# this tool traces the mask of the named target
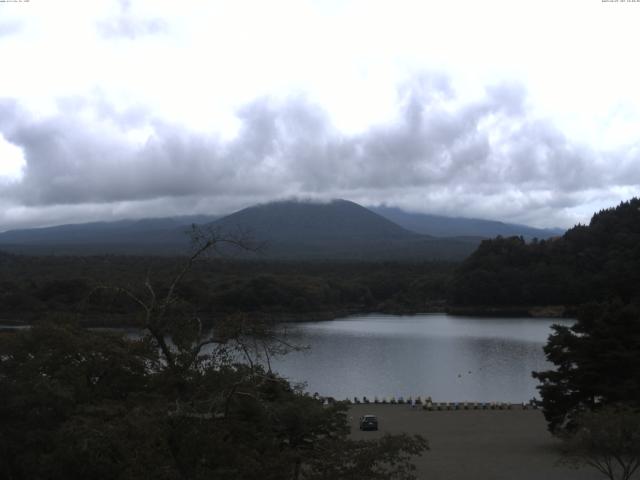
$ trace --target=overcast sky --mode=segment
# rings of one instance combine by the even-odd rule
[[[331,0],[117,1],[22,0],[0,2],[0,230],[95,220],[199,213],[222,214],[259,202],[292,197],[318,199],[345,198],[367,205],[383,203],[413,211],[493,219],[547,227],[588,222],[592,212],[640,194],[640,2],[590,0],[348,1]]]

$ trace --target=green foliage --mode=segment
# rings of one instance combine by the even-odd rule
[[[577,417],[585,411],[594,410],[606,405],[625,404],[640,407],[640,308],[615,302],[610,304],[588,304],[580,310],[576,324],[570,327],[554,325],[554,331],[544,349],[548,360],[555,365],[555,369],[541,372],[534,372],[533,376],[541,381],[539,388],[545,415],[551,431],[557,433],[567,430],[571,431],[575,426]]]
[[[176,286],[176,310],[199,316],[206,325],[211,317],[240,312],[258,312],[265,316],[295,315],[299,318],[331,315],[353,311],[421,312],[441,308],[447,295],[453,264],[441,263],[319,263],[236,261],[213,259],[202,259],[192,266],[191,274]],[[103,286],[119,285],[137,293],[144,293],[144,288],[134,288],[148,275],[157,294],[164,295],[176,273],[176,267],[183,259],[172,257],[135,257],[113,256],[77,257],[35,257],[0,254],[0,320],[31,322],[53,313],[78,314],[85,325],[127,325],[140,324],[140,306],[128,296]]]
[[[370,443],[350,441],[346,416],[347,406],[339,403],[326,406],[319,400],[303,393],[255,362],[241,363],[221,350],[199,356],[196,362],[170,365],[150,338],[131,341],[116,335],[88,331],[69,324],[41,324],[27,330],[0,336],[0,477],[18,480],[99,479],[307,479],[413,478],[410,458],[425,451],[426,443],[419,437],[397,436]],[[228,338],[240,338],[237,331]]]
[[[68,325],[40,326],[25,332],[2,336],[0,344],[0,389],[3,393],[0,405],[0,452],[3,468],[12,473],[6,478],[41,478],[52,463],[55,450],[63,445],[60,438],[69,424],[92,410],[101,414],[119,404],[123,410],[138,396],[144,394],[148,388],[147,368],[157,362],[157,355],[143,342],[133,343],[112,335],[87,332]]]
[[[596,213],[588,226],[579,225],[569,230],[560,238],[526,243],[521,237],[501,238],[483,241],[476,251],[457,270],[452,284],[451,299],[455,305],[479,305],[502,306],[525,305],[578,305],[588,301],[618,298],[625,302],[640,301],[640,199],[635,198],[616,207]]]
[[[415,467],[411,462],[411,457],[422,453],[429,448],[426,440],[421,437],[404,435],[386,435],[375,441],[338,441],[337,445],[325,442],[319,447],[321,455],[311,460],[311,472],[303,478],[311,480],[349,479],[358,480],[401,480],[414,478]]]

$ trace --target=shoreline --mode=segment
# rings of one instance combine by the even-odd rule
[[[575,316],[576,307],[562,306],[493,307],[475,306],[469,307],[443,306],[431,309],[375,309],[349,308],[334,310],[303,312],[271,312],[257,311],[240,313],[264,320],[270,323],[293,323],[327,321],[350,316],[375,314],[399,316],[406,316],[436,314],[444,314],[453,316],[484,317],[514,317],[537,318],[571,318]],[[136,315],[90,314],[82,315],[77,312],[57,312],[50,317],[53,321],[57,317],[62,318],[77,319],[80,325],[87,328],[141,328],[140,323],[135,320]],[[31,313],[22,319],[8,318],[0,318],[0,325],[15,327],[21,327],[33,325],[41,320],[36,313]],[[217,311],[210,314],[203,322],[204,326],[211,327],[215,319],[233,314],[238,312]],[[43,317],[50,316],[43,313]]]
[[[446,308],[446,313],[451,315],[481,317],[485,317],[489,316],[496,317],[515,317],[538,318],[569,318],[575,316],[576,311],[576,307],[572,306],[558,305],[550,305],[546,306],[508,306],[502,307],[480,306],[450,306]]]

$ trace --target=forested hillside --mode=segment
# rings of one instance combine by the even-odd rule
[[[556,239],[525,241],[522,237],[498,238],[482,242],[476,251],[461,264],[442,262],[348,262],[257,261],[210,259],[198,262],[180,287],[180,296],[191,310],[208,317],[233,312],[258,312],[267,316],[296,318],[327,317],[352,312],[383,311],[391,313],[434,311],[454,307],[506,308],[555,305],[576,306],[591,301],[618,299],[624,303],[640,302],[640,199],[633,199],[616,207],[596,213],[588,226],[578,225]],[[0,320],[26,321],[63,312],[79,312],[84,321],[130,323],[137,306],[123,295],[106,294],[100,287],[144,288],[145,277],[161,290],[184,261],[184,257],[132,256],[107,255],[97,256],[24,256],[0,252]]]
[[[342,313],[374,311],[401,312],[429,311],[444,308],[448,285],[455,264],[440,262],[403,263],[381,262],[364,263],[360,262],[327,263],[323,262],[269,262],[208,259],[196,263],[179,288],[178,293],[187,311],[196,312],[205,320],[219,314],[239,312],[254,312],[277,318],[284,315],[291,320],[310,318],[331,318]],[[0,320],[29,321],[76,311],[83,322],[130,324],[139,308],[131,299],[101,287],[123,287],[134,291],[145,290],[144,282],[147,277],[161,292],[185,261],[183,257],[131,256],[26,256],[0,253]]]
[[[521,237],[502,238],[483,241],[475,252],[457,268],[452,285],[451,300],[456,305],[500,306],[523,305],[576,305],[586,302],[617,298],[626,303],[640,300],[640,199],[634,198],[613,208],[603,210],[593,215],[589,225],[578,225],[570,229],[561,237],[548,240],[535,240],[528,243]]]

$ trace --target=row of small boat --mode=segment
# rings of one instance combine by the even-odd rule
[[[383,398],[374,397],[372,401],[365,396],[361,398],[357,397],[347,398],[346,402],[350,404],[405,404],[414,407],[420,407],[425,410],[433,411],[450,410],[509,410],[517,408],[524,409],[538,409],[538,404],[534,401],[524,402],[517,404],[506,402],[433,402],[430,396],[423,399],[421,396],[404,398],[402,397],[381,397]]]

